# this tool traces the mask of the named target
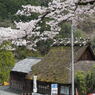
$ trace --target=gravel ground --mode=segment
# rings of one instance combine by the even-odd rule
[[[8,86],[0,86],[0,95],[22,95],[20,94],[21,92],[13,89]]]

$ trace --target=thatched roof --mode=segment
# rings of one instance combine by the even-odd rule
[[[87,71],[92,70],[95,65],[95,61],[80,61],[76,63],[75,66],[75,73],[80,71],[89,72]]]
[[[32,72],[29,73],[26,78],[28,79],[32,79],[33,77],[33,75],[37,75],[38,76],[38,80],[48,82],[52,82],[63,83],[67,84],[71,83],[71,69],[70,71],[71,65],[71,48],[68,46],[64,46],[66,47],[60,46],[62,47],[53,47],[50,51],[42,60],[42,61],[32,67]],[[88,46],[77,47],[77,45],[74,50],[75,50],[75,62],[77,62],[83,53],[88,47]]]

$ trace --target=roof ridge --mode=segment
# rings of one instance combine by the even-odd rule
[[[54,39],[54,41],[52,45],[53,46],[71,46],[71,38],[65,38],[63,39]],[[90,42],[90,40],[89,39],[85,39],[80,37],[81,38],[74,38],[74,45],[77,46],[84,46],[89,44]]]
[[[42,59],[44,57],[26,57],[28,58],[24,58],[27,59]]]

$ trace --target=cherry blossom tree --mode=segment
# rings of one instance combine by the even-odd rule
[[[88,16],[86,15],[90,16],[95,15],[95,1],[93,0],[54,0],[48,4],[48,7],[34,6],[29,5],[23,6],[22,5],[23,10],[19,10],[16,14],[17,15],[23,15],[30,16],[33,12],[37,13],[41,13],[40,14],[38,17],[38,19],[35,19],[28,22],[21,22],[23,21],[16,23],[18,22],[15,22],[16,26],[21,30],[25,31],[26,35],[26,38],[30,37],[35,38],[37,36],[39,36],[38,39],[36,39],[32,41],[31,40],[32,45],[33,45],[40,40],[46,40],[50,38],[51,39],[52,39],[58,34],[61,29],[62,28],[58,25],[62,22],[69,21],[73,21],[72,25],[77,26],[78,21],[82,21],[85,17],[85,15]],[[40,30],[41,26],[39,26],[40,22],[41,24],[42,22],[45,18],[49,18],[51,20],[46,21],[46,26],[44,27],[50,26],[50,30],[44,30],[42,33],[38,30]]]
[[[32,19],[31,21],[25,22],[22,21],[18,22],[15,21],[16,27],[19,31],[23,31],[23,35],[24,34],[20,39],[26,40],[27,48],[29,45],[29,48],[36,47],[36,43],[41,40],[44,40],[51,39],[55,41],[54,37],[59,34],[60,30],[61,30],[60,23],[63,23],[67,21],[68,22],[74,22],[72,23],[76,28],[79,21],[83,21],[85,17],[90,16],[94,16],[95,14],[95,0],[51,0],[53,1],[48,3],[48,7],[42,6],[37,6],[25,5],[27,6],[22,5],[23,10],[18,10],[16,14],[17,15],[21,15],[30,16],[34,13],[39,13],[39,15],[37,19]],[[18,37],[16,40],[17,40],[20,38]]]

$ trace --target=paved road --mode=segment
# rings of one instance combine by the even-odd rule
[[[10,88],[9,86],[0,86],[0,95],[20,95],[21,92]]]
[[[22,92],[11,88],[8,86],[0,86],[0,95],[24,95],[20,93]],[[32,95],[42,95],[42,94],[36,93],[32,93]],[[48,94],[43,94],[45,95],[46,95]],[[25,95],[26,95],[26,94],[25,93]],[[28,93],[28,95],[29,95],[29,94]],[[30,93],[30,95],[31,95],[31,94]]]

